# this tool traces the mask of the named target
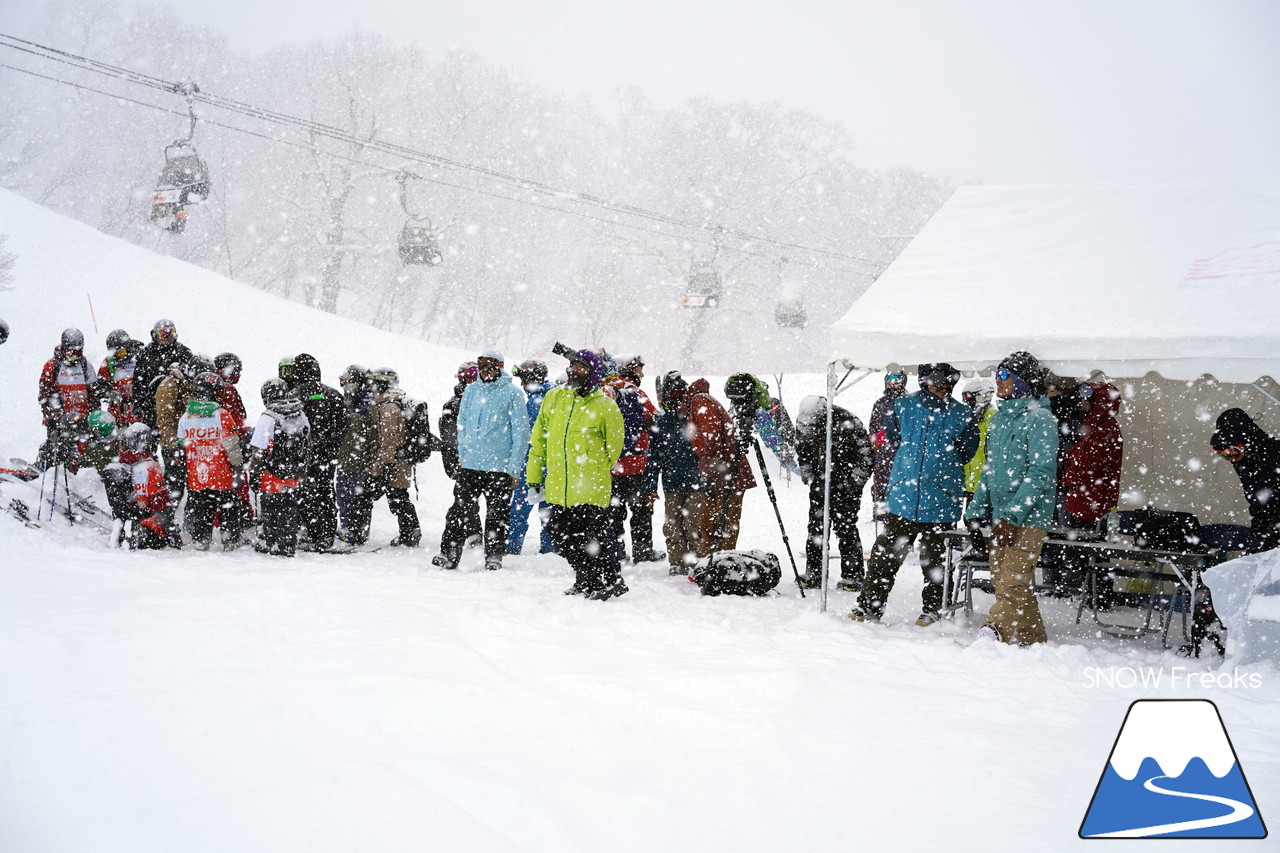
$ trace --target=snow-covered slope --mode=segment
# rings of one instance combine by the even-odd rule
[[[857,625],[843,618],[853,597],[834,592],[828,614],[788,583],[767,599],[705,598],[657,563],[625,568],[630,594],[603,604],[562,596],[570,572],[556,556],[511,557],[502,572],[484,572],[474,556],[453,574],[429,566],[448,500],[448,484],[435,459],[418,469],[425,545],[420,551],[274,559],[252,554],[106,552],[97,533],[55,523],[33,531],[0,513],[0,851],[7,853],[299,851],[641,851],[1058,850],[1081,844],[1075,834],[1132,698],[1205,697],[1216,701],[1263,815],[1280,804],[1280,755],[1274,749],[1280,674],[1264,665],[1233,686],[1173,680],[1173,666],[1212,675],[1211,663],[1177,660],[1151,642],[1130,644],[1094,637],[1061,602],[1045,602],[1053,643],[1025,650],[974,642],[975,622],[914,628],[921,581],[914,559],[904,567],[884,625]],[[111,239],[0,192],[0,227],[20,261],[14,289],[0,294],[0,313],[15,329],[0,353],[0,454],[31,454],[40,437],[35,378],[64,325],[78,324],[97,342],[118,324],[141,338],[157,316],[172,316],[184,340],[209,353],[231,348],[246,358],[246,398],[282,355],[312,351],[331,377],[347,362],[390,363],[437,410],[460,354],[313,312]],[[747,496],[742,544],[785,553],[767,498],[759,488]],[[808,491],[773,472],[792,544],[802,547]],[[879,380],[871,379],[840,401],[864,416]],[[821,383],[812,376],[785,379],[791,406]],[[1159,684],[1131,686],[1125,667],[1150,667]],[[389,540],[392,520],[380,504],[373,535]],[[0,499],[31,498],[30,488],[4,483]],[[100,333],[93,336],[85,292],[92,293]],[[1107,672],[1126,687],[1100,687]]]

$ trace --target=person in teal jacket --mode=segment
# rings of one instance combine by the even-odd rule
[[[982,631],[1010,644],[1026,645],[1047,641],[1047,633],[1031,587],[1043,542],[1054,518],[1058,437],[1057,421],[1039,398],[1043,393],[1043,370],[1037,360],[1027,352],[1015,352],[1002,361],[996,373],[997,394],[1002,401],[988,428],[985,461],[978,487],[966,512],[967,519],[981,519],[989,513],[993,523],[990,552],[990,570],[996,598]]]
[[[943,599],[943,552],[941,531],[952,528],[961,516],[964,493],[964,466],[977,447],[977,427],[968,407],[951,396],[960,373],[944,362],[918,366],[920,391],[897,399],[885,420],[885,444],[894,454],[887,490],[884,530],[874,543],[857,605],[849,615],[855,621],[880,621],[896,576],[917,536],[921,538],[920,559],[924,582],[921,613],[915,624],[925,627],[939,620]]]
[[[592,600],[605,600],[628,592],[613,543],[613,529],[610,502],[612,491],[611,472],[621,455],[625,440],[623,419],[616,403],[599,388],[605,370],[602,355],[588,350],[571,351],[557,343],[555,351],[569,358],[568,385],[548,391],[532,429],[526,472],[530,503],[546,500],[552,507],[548,524],[556,550],[575,571],[575,583],[565,594],[581,594]]]

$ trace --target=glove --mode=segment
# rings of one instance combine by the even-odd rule
[[[1013,545],[1016,537],[1016,526],[1009,522],[1001,520],[994,523],[992,529],[991,545],[994,547],[1008,547]]]
[[[525,502],[532,506],[536,506],[545,501],[545,490],[540,484],[536,486],[529,485]]]

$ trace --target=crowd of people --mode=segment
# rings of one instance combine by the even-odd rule
[[[435,565],[456,570],[467,547],[483,547],[485,569],[501,570],[505,554],[521,553],[534,508],[542,521],[539,552],[560,554],[575,571],[570,593],[604,601],[627,592],[622,563],[665,562],[672,574],[687,575],[699,561],[736,549],[745,494],[756,486],[750,451],[764,462],[757,435],[810,489],[802,587],[820,586],[826,521],[839,544],[839,588],[858,594],[853,620],[879,621],[899,570],[917,539],[924,582],[918,626],[936,623],[943,606],[943,533],[965,519],[974,552],[989,561],[995,601],[983,629],[1001,641],[1026,645],[1047,639],[1032,584],[1039,564],[1051,594],[1078,594],[1082,567],[1040,557],[1047,530],[1096,528],[1117,505],[1123,450],[1119,390],[1106,381],[1079,382],[1055,376],[1026,351],[1009,354],[990,379],[972,379],[955,399],[960,373],[944,362],[917,368],[918,391],[908,392],[905,372],[889,372],[866,426],[851,412],[816,395],[802,399],[795,423],[764,381],[746,372],[728,377],[720,403],[707,380],[669,372],[657,378],[653,400],[643,389],[645,359],[556,345],[567,368],[554,386],[545,362],[526,359],[508,373],[503,353],[492,349],[458,367],[454,389],[433,430],[428,407],[405,396],[395,369],[346,366],[335,389],[323,383],[320,363],[307,353],[285,358],[260,390],[263,413],[251,426],[238,387],[242,361],[230,351],[209,360],[181,344],[172,321],[160,320],[146,345],[119,329],[106,336],[108,355],[96,371],[84,358],[84,334],[68,328],[41,374],[39,397],[47,433],[37,468],[90,466],[100,471],[113,514],[128,523],[133,547],[183,547],[202,549],[250,546],[263,553],[291,557],[299,547],[325,552],[368,548],[374,503],[385,497],[399,529],[391,547],[420,547],[421,525],[410,492],[417,466],[438,451],[453,486]],[[1239,472],[1253,520],[1252,552],[1280,546],[1280,444],[1238,408],[1221,414],[1211,444]],[[866,562],[858,525],[863,493],[869,481],[879,531]],[[665,551],[654,548],[653,513],[661,493]]]

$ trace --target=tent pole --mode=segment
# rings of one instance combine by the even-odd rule
[[[1280,400],[1275,396],[1263,388],[1256,382],[1250,384],[1257,390],[1272,401],[1280,405]]]

